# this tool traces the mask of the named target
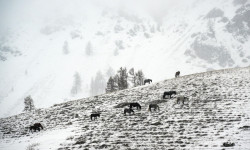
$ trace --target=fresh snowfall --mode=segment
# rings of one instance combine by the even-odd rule
[[[35,0],[9,1],[0,0],[0,117],[5,117],[22,113],[24,97],[31,95],[37,108],[46,108],[58,103],[66,102],[70,100],[93,96],[105,93],[105,88],[108,78],[112,75],[121,67],[132,68],[143,71],[147,78],[153,79],[153,83],[174,77],[175,72],[180,70],[182,75],[235,67],[245,67],[250,65],[250,0],[244,0],[72,0]],[[77,92],[74,92],[75,87],[75,77],[78,81]]]
[[[0,150],[45,150],[54,149],[58,150],[73,149],[208,149],[250,149],[250,0],[21,0],[0,0]],[[125,89],[112,92],[106,92],[110,76],[115,76],[121,67],[127,71],[134,70],[143,72],[145,79],[152,79],[151,83],[135,87],[130,81]],[[131,102],[141,105],[141,109],[133,108],[134,113],[128,113]],[[172,97],[164,96],[164,92],[175,91]],[[159,109],[149,109],[150,104],[154,106],[159,106]],[[180,71],[180,77],[175,77],[176,71]],[[95,118],[91,118],[91,114],[100,114]],[[40,126],[44,127],[39,131],[33,131]]]
[[[226,146],[234,145],[228,148],[237,149],[250,149],[250,67],[240,68],[220,70],[188,75],[166,80],[152,84],[87,98],[80,99],[58,104],[46,109],[38,109],[29,113],[24,113],[6,118],[0,119],[0,149],[5,150],[25,149],[29,150],[38,149],[42,149],[46,150],[53,149],[63,150],[68,149],[222,149]],[[123,110],[132,102],[137,102],[142,106],[140,110],[134,109],[134,114],[124,114]],[[29,132],[28,126],[38,122],[45,128],[39,132]],[[177,91],[177,94],[170,98],[163,99],[163,92],[172,90]],[[176,98],[181,95],[188,97],[188,100],[178,104]],[[149,104],[158,104],[160,110],[155,110],[148,111]],[[90,115],[94,112],[100,112],[100,117],[92,121]]]

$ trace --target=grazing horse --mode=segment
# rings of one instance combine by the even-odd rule
[[[150,84],[152,81],[152,79],[145,79],[144,82],[144,86],[147,82],[148,83]]]
[[[35,124],[29,127],[29,129],[31,132],[34,131],[36,132],[37,129],[39,131],[44,128],[43,127],[41,124],[42,123],[35,123]]]
[[[124,111],[125,116],[127,112],[128,113],[130,114],[133,113],[134,115],[134,112],[132,108],[125,108]]]
[[[167,96],[168,95],[171,100],[171,97],[174,93],[176,96],[176,91],[167,91],[169,92],[164,92],[163,97],[164,100],[166,95]]]
[[[175,74],[175,78],[179,77],[180,75],[180,71],[177,71]]]
[[[184,101],[187,100],[188,100],[188,98],[183,96],[179,96],[178,98],[177,96],[177,104],[179,104],[182,100],[182,104],[184,104]]]
[[[90,117],[92,121],[92,118],[94,118],[94,120],[98,118],[96,117],[100,117],[100,113],[93,113],[93,115],[92,113]]]
[[[140,110],[141,109],[141,105],[140,104],[136,102],[137,103],[130,103],[130,107],[132,110],[132,107],[135,107]]]
[[[158,105],[156,104],[150,104],[149,107],[150,108],[148,109],[151,113],[151,108],[154,108],[154,111],[158,110],[156,109],[160,110]]]

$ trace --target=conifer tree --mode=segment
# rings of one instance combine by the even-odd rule
[[[33,100],[31,97],[32,96],[27,96],[24,100],[24,110],[22,111],[27,112],[29,112],[33,110],[35,110],[35,108]]]
[[[114,79],[111,77],[110,77],[107,83],[106,93],[108,93],[116,91],[118,89]]]
[[[71,94],[74,95],[78,94],[81,90],[81,81],[82,83],[81,78],[78,72],[77,71],[74,75],[74,82],[71,90]]]
[[[118,80],[118,84],[119,90],[127,89],[128,87],[128,76],[127,69],[126,68],[122,68],[122,66],[118,72],[118,78],[119,76]]]
[[[65,41],[63,47],[63,52],[65,55],[69,54],[69,50],[68,43],[69,42]]]
[[[88,42],[85,49],[85,54],[89,56],[93,54],[93,47],[91,43],[92,42]]]

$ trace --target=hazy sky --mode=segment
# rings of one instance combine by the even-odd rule
[[[169,9],[181,4],[184,5],[188,5],[191,1],[188,2],[184,0],[0,0],[0,15],[1,19],[0,26],[3,31],[6,27],[13,28],[19,25],[25,23],[29,23],[40,19],[44,19],[48,18],[53,20],[63,16],[70,16],[74,18],[78,18],[85,15],[91,19],[91,15],[95,15],[99,11],[104,8],[109,9],[122,9],[123,11],[139,13],[143,11],[154,17],[158,19],[162,17],[167,13]]]

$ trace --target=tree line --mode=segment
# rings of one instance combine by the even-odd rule
[[[123,68],[121,67],[114,76],[110,76],[110,77],[107,82],[106,93],[108,93],[112,92],[129,88],[130,86],[135,87],[143,85],[143,84],[145,77],[143,72],[142,71],[142,70],[135,71],[134,67],[133,69],[132,67],[128,72],[126,67]]]

